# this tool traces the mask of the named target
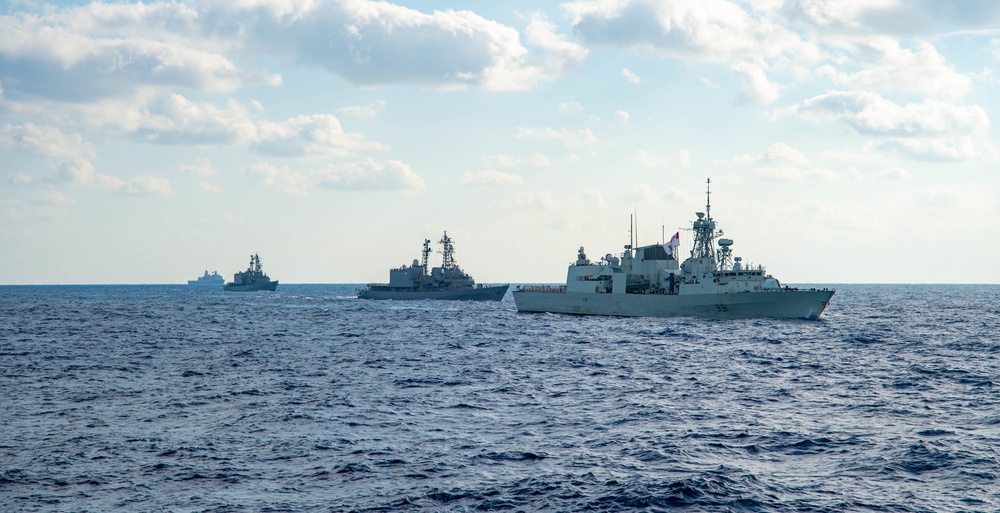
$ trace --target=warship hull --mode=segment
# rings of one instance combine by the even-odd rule
[[[229,283],[224,286],[224,291],[244,291],[248,292],[253,291],[275,291],[279,281],[269,281],[269,282],[245,284],[239,284]]]
[[[667,295],[663,294],[603,294],[572,292],[549,292],[515,291],[513,296],[518,312],[540,312],[587,315],[667,317],[692,317],[718,319],[770,318],[807,319],[818,319],[835,293],[829,290],[794,290],[780,289],[771,291],[718,294]]]
[[[358,290],[358,297],[362,299],[389,300],[420,300],[424,299],[445,300],[501,301],[507,291],[509,285],[500,286],[486,286],[468,289],[450,290],[411,290],[375,287]]]

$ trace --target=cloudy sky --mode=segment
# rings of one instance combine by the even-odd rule
[[[744,261],[763,265],[785,283],[1000,283],[1000,152],[992,120],[1000,118],[1000,4],[993,0],[594,0],[542,1],[190,0],[127,2],[4,0],[0,2],[0,284],[181,283],[209,269],[230,277],[257,251],[271,277],[286,283],[360,283],[387,280],[387,269],[417,259],[424,237],[437,241],[445,229],[456,242],[458,262],[480,282],[560,282],[580,245],[593,257],[622,251],[633,215],[639,244],[654,243],[686,226],[705,205],[705,180],[712,178],[712,212]],[[690,232],[681,231],[684,250],[690,250]]]

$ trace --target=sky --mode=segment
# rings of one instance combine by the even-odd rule
[[[991,120],[1000,118],[1000,7],[996,0],[684,0],[452,1],[280,0],[68,1],[0,0],[0,284],[178,284],[215,269],[229,280],[257,252],[269,276],[283,283],[363,283],[388,281],[388,269],[418,259],[424,238],[437,242],[445,231],[455,242],[457,262],[480,283],[558,283],[581,245],[591,258],[621,253],[633,233],[639,245],[661,242],[679,230],[684,254],[691,249],[690,223],[706,205],[706,179],[711,179],[711,213],[745,264],[761,265],[784,283],[1000,283],[1000,152]]]

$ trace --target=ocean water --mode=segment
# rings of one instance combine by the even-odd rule
[[[517,313],[509,293],[502,303],[365,301],[354,298],[352,285],[283,285],[274,293],[228,293],[177,286],[0,286],[0,511],[91,512],[134,511],[584,511],[787,512],[791,511],[1000,512],[1000,285],[841,285],[821,321],[612,318]]]

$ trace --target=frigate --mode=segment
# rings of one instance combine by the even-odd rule
[[[250,262],[248,267],[244,272],[235,273],[233,282],[224,284],[224,290],[229,291],[275,291],[278,284],[278,280],[272,280],[263,272],[259,256],[256,253],[250,256]]]
[[[404,265],[390,270],[389,283],[377,284],[373,283],[362,289],[357,289],[357,296],[362,299],[380,299],[405,300],[428,299],[451,300],[501,300],[508,290],[509,284],[487,286],[475,283],[474,279],[458,266],[454,257],[454,243],[445,230],[443,237],[438,241],[442,246],[442,266],[429,269],[428,260],[431,251],[429,239],[425,239],[420,261],[414,259],[411,266]]]
[[[711,214],[711,179],[707,180],[705,212],[697,212],[691,227],[694,239],[690,256],[678,265],[679,231],[666,243],[633,248],[631,240],[620,257],[609,254],[594,263],[588,259],[583,247],[579,248],[576,261],[568,267],[566,284],[561,286],[543,286],[522,285],[512,293],[518,311],[594,315],[672,317],[678,316],[727,319],[744,318],[791,318],[818,319],[832,299],[835,290],[784,286],[761,266],[745,265],[740,257],[733,257],[733,239],[724,238]]]
[[[224,278],[215,271],[213,271],[210,275],[206,269],[203,275],[194,280],[187,280],[188,285],[205,286],[219,286],[224,285]]]

